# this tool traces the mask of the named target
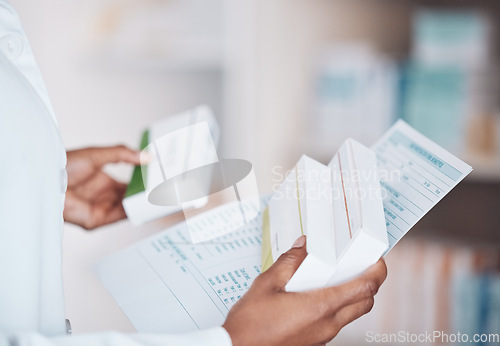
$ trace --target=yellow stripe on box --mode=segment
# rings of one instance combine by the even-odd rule
[[[262,238],[262,250],[261,267],[261,271],[263,272],[272,266],[273,262],[271,246],[270,229],[269,211],[269,207],[267,207],[264,212],[263,215]]]

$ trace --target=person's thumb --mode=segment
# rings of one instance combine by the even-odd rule
[[[100,167],[106,164],[110,163],[114,163],[123,162],[138,165],[140,164],[140,156],[138,152],[127,147],[122,145],[118,145],[116,146],[105,147],[97,148],[89,148],[91,160],[94,165]]]
[[[281,255],[273,265],[265,272],[263,274],[273,287],[277,289],[283,289],[303,261],[307,255],[306,246],[306,236],[302,235],[296,240],[291,249]]]

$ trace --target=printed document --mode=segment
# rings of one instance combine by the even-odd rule
[[[246,291],[261,271],[262,214],[251,222],[231,233],[211,241],[197,244],[191,244],[186,224],[182,223],[110,256],[96,265],[95,270],[101,281],[139,332],[165,332],[176,333],[208,328],[221,325],[229,310]],[[471,172],[472,168],[410,127],[404,121],[399,121],[371,148],[376,152],[380,176],[384,210],[389,242],[389,250],[438,202],[466,176]],[[225,219],[231,219],[231,213],[241,213],[238,208],[218,208],[195,217],[200,226],[221,223],[221,228]]]
[[[389,241],[389,250],[435,205],[462,180],[472,171],[471,167],[442,148],[400,120],[372,147],[377,156],[382,191],[384,198],[384,209]]]
[[[187,226],[184,222],[177,225],[110,256],[95,266],[95,271],[99,278],[132,323],[138,332],[154,332],[179,333],[218,326],[223,323],[229,310],[234,304],[248,289],[255,278],[260,272],[262,215],[260,215],[236,231],[208,242],[192,244]],[[191,219],[191,227],[195,222],[201,227],[217,223],[224,224],[224,220],[231,219],[233,214],[241,213],[239,206],[233,204],[230,208],[219,208]]]

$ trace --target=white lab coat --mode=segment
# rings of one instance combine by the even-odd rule
[[[66,334],[62,281],[62,242],[63,220],[62,215],[67,182],[66,169],[66,154],[58,130],[57,122],[43,81],[16,13],[4,0],[0,0],[0,229],[0,345],[121,345],[231,345],[231,341],[226,331],[221,327],[183,335],[157,335],[106,333],[70,336]]]

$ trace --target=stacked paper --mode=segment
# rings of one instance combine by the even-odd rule
[[[140,149],[147,151],[151,161],[135,168],[132,178],[127,189],[123,203],[128,219],[136,226],[182,210],[182,206],[174,202],[170,203],[158,203],[147,199],[157,197],[151,194],[154,188],[164,181],[195,168],[217,162],[217,146],[219,134],[219,129],[212,112],[207,106],[200,106],[191,110],[167,117],[151,125],[143,134]],[[195,188],[199,190],[206,190],[208,195],[210,187],[210,177],[209,173],[201,186]],[[200,207],[204,204],[194,205],[191,207]],[[184,205],[184,209],[190,207]]]
[[[381,257],[388,247],[388,242],[375,154],[369,149],[349,138],[342,146],[328,166],[322,164],[306,156],[302,157],[294,168],[288,174],[285,181],[271,201],[269,207],[269,215],[264,219],[269,221],[269,236],[273,261],[290,248],[295,240],[302,234],[307,235],[307,247],[308,255],[288,284],[286,290],[297,291],[321,287],[327,284],[337,284],[359,274]]]

